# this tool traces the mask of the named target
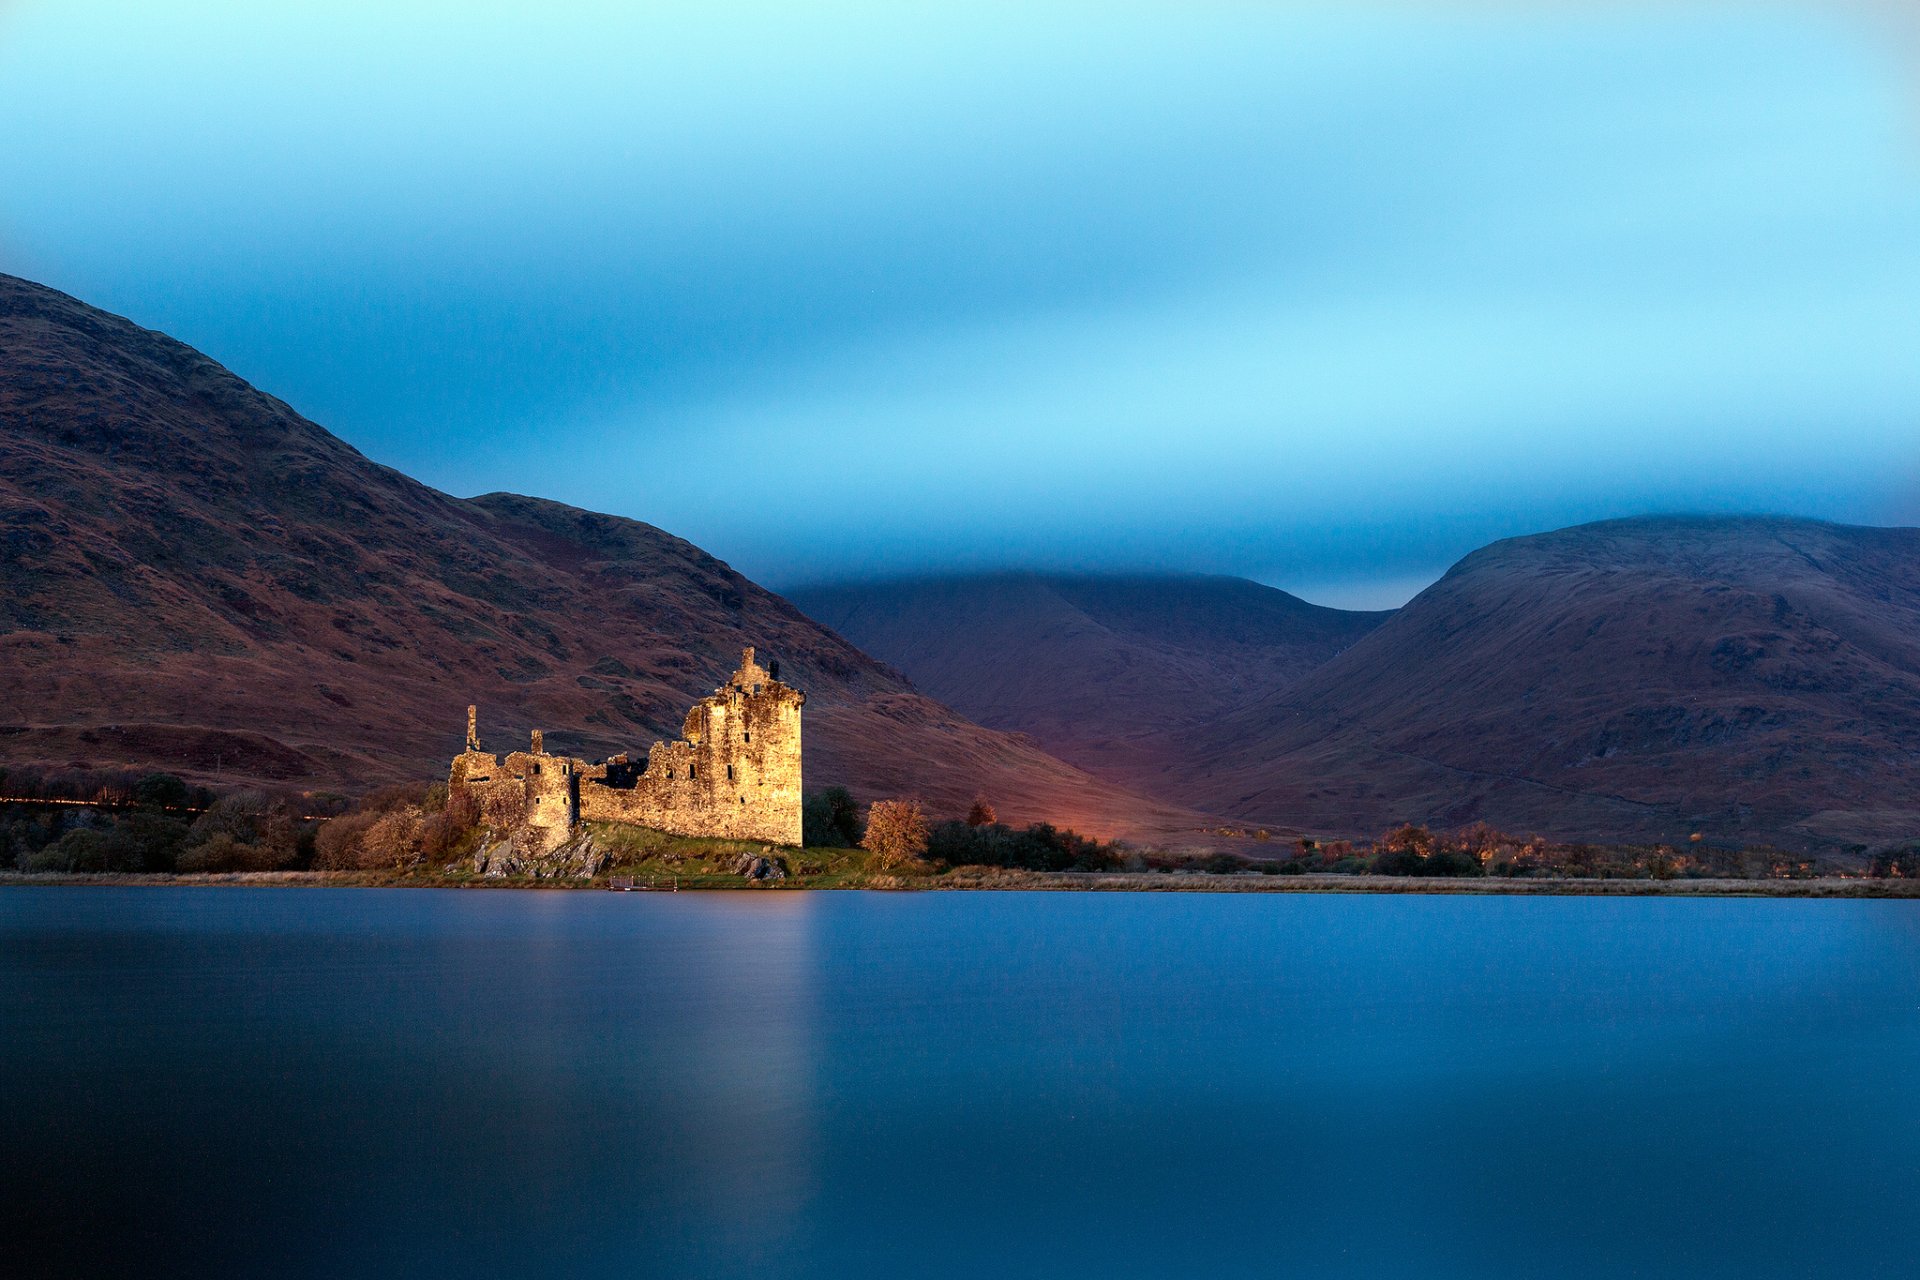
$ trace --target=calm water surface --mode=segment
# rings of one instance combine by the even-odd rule
[[[1287,896],[761,893],[656,895],[274,889],[0,889],[0,1271],[68,1276],[1175,1277],[1844,1277],[1920,1275],[1912,1206],[1920,1143],[1920,903]]]

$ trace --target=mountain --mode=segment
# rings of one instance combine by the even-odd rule
[[[907,674],[916,686],[984,725],[1027,733],[1053,754],[1108,777],[1150,786],[1166,772],[1169,732],[1228,716],[1284,690],[1379,626],[1390,614],[1349,612],[1315,606],[1279,590],[1232,577],[999,574],[818,586],[788,593],[806,613]]]
[[[1092,778],[1020,738],[976,725],[917,692],[905,679],[693,545],[646,524],[507,494],[457,500],[376,463],[189,347],[28,281],[0,275],[0,762],[89,767],[164,767],[202,780],[348,789],[439,774],[463,742],[465,705],[477,702],[489,744],[517,745],[529,727],[545,727],[549,746],[592,757],[676,735],[686,706],[721,682],[748,644],[781,663],[783,678],[807,691],[807,785],[842,783],[867,796],[916,793],[950,813],[984,790],[1010,820],[1048,819],[1102,834],[1173,833],[1200,820]]]
[[[1571,838],[1684,840],[1688,834],[1824,851],[1920,835],[1920,529],[1852,527],[1785,518],[1644,518],[1600,523],[1498,543],[1471,555],[1363,640],[1266,702],[1173,735],[1179,796],[1188,804],[1255,820],[1275,818],[1332,831],[1375,831],[1406,817],[1457,826],[1473,820]]]

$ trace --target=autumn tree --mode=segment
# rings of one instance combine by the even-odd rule
[[[866,833],[861,845],[876,856],[883,867],[894,867],[920,858],[927,850],[929,826],[920,801],[902,799],[876,801],[868,809]]]
[[[984,795],[976,796],[966,818],[967,826],[975,828],[991,826],[998,823],[997,812]]]

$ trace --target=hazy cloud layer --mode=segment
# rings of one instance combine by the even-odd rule
[[[1770,509],[1865,521],[1914,519],[1920,460],[1920,157],[1904,11],[1894,6],[1769,3],[1422,4],[502,5],[334,0],[276,5],[22,0],[0,10],[1,267],[48,281],[197,344],[374,454],[458,493],[513,488],[642,517],[700,542],[774,584],[849,574],[1024,564],[1215,569],[1374,603],[1489,538],[1643,509]]]

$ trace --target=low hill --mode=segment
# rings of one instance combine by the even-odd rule
[[[676,734],[686,706],[724,679],[747,644],[780,661],[784,678],[806,690],[808,786],[845,783],[864,795],[915,793],[950,812],[984,789],[1011,820],[1052,820],[1104,835],[1182,830],[1198,820],[1096,780],[1019,738],[978,726],[917,692],[905,679],[693,545],[646,524],[509,494],[457,500],[376,463],[189,347],[36,284],[0,275],[0,763],[167,768],[200,780],[348,790],[441,772],[463,740],[465,705],[477,702],[490,744],[515,745],[530,727],[545,727],[551,747],[593,757]]]
[[[916,686],[984,725],[1029,733],[1051,753],[1106,776],[1150,783],[1165,770],[1169,732],[1238,712],[1284,690],[1379,626],[1391,614],[1349,612],[1315,606],[1273,588],[1230,576],[999,574],[818,586],[788,593],[805,612],[911,677]]]
[[[1321,829],[1373,831],[1404,818],[1456,825],[1477,820],[1564,837],[1683,840],[1690,834],[1824,851],[1920,836],[1920,529],[1853,527],[1782,518],[1644,518],[1600,523],[1498,543],[1473,554],[1362,641],[1266,703],[1177,735],[1178,788],[1185,803],[1258,821],[1279,818]]]

